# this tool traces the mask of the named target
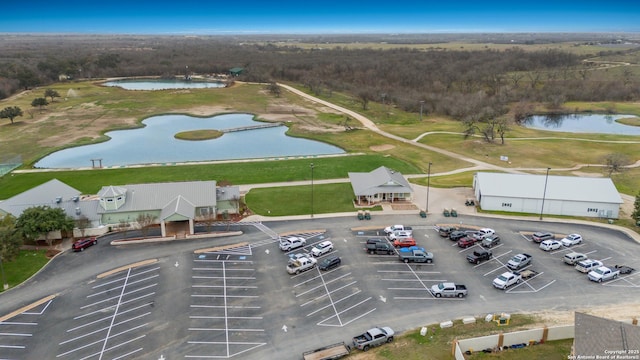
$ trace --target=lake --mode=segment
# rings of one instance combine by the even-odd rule
[[[220,88],[225,87],[225,84],[221,82],[215,82],[199,81],[195,80],[191,81],[162,79],[125,79],[121,80],[117,80],[105,82],[101,85],[113,87],[120,87],[127,90],[155,90],[178,89],[192,89],[215,88]]]
[[[563,132],[583,133],[618,134],[623,135],[640,135],[640,127],[621,124],[615,121],[616,119],[636,117],[635,115],[615,115],[593,114],[570,114],[568,115],[537,115],[527,118],[523,123],[524,127],[543,130]]]
[[[286,135],[287,127],[283,126],[226,133],[217,139],[193,141],[175,139],[174,135],[178,132],[206,129],[222,130],[231,128],[265,124],[253,120],[253,115],[236,113],[201,118],[178,114],[165,115],[152,117],[143,121],[144,128],[106,132],[111,139],[105,142],[60,150],[45,157],[35,164],[35,168],[75,168],[92,166],[91,159],[102,159],[102,167],[108,167],[144,164],[188,162],[240,159],[343,154],[343,150],[335,146],[312,140],[291,137]]]

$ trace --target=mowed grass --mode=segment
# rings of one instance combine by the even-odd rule
[[[420,329],[413,330],[396,337],[394,342],[369,350],[365,359],[371,360],[376,359],[399,360],[421,360],[425,359],[444,360],[453,359],[452,353],[453,341],[457,339],[462,339],[520,330],[530,328],[535,322],[536,318],[528,315],[512,314],[509,325],[498,327],[495,322],[486,322],[481,318],[474,324],[462,324],[462,320],[455,320],[453,327],[441,329],[437,323],[426,326],[428,330],[426,336],[420,335]],[[573,339],[567,339],[519,349],[511,349],[498,353],[486,354],[481,352],[482,349],[476,349],[471,356],[467,356],[467,359],[546,359],[555,360],[566,359],[570,352]],[[362,352],[355,350],[348,358],[361,359]]]
[[[50,260],[45,256],[46,252],[45,250],[21,250],[17,258],[12,261],[3,261],[2,263],[6,280],[10,288],[22,283],[29,278],[45,265]],[[3,284],[0,284],[0,291],[3,291]]]
[[[381,166],[385,166],[405,174],[421,173],[419,169],[396,158],[373,154],[336,157],[311,157],[304,159],[280,160],[211,164],[164,166],[133,168],[99,169],[79,171],[62,171],[13,173],[0,178],[0,199],[6,199],[55,178],[77,189],[85,194],[96,194],[102,186],[165,182],[215,180],[219,183],[229,183],[234,185],[311,180],[311,172],[310,163],[314,164],[314,180],[348,178],[348,172],[369,172]]]
[[[305,186],[266,188],[254,188],[245,195],[245,202],[252,212],[256,214],[267,216],[307,215],[312,213],[312,186]],[[333,184],[314,184],[313,189],[313,214],[318,214],[356,211],[352,201],[354,197],[352,188],[350,183],[337,183]],[[372,210],[379,210],[379,207]]]

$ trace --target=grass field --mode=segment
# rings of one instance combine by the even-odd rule
[[[10,288],[22,283],[34,274],[46,264],[49,260],[45,255],[47,250],[22,250],[14,261],[8,262],[2,262],[6,281]],[[3,286],[0,284],[0,291],[3,291]]]

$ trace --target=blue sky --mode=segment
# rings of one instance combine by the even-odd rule
[[[386,0],[356,1],[316,0],[307,2],[287,0],[277,2],[261,0],[227,1],[187,0],[168,2],[142,0],[82,1],[25,1],[5,0],[0,21],[0,33],[81,33],[104,34],[233,34],[312,33],[411,33],[486,32],[640,32],[640,0],[580,1],[566,0],[550,1],[466,1],[424,1]]]

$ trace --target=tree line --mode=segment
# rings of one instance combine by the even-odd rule
[[[514,121],[527,115],[532,103],[542,103],[552,111],[558,111],[566,101],[632,101],[640,98],[640,82],[632,70],[603,75],[594,62],[582,61],[593,56],[634,55],[638,49],[578,56],[569,52],[551,49],[525,50],[521,43],[503,51],[487,49],[477,50],[434,48],[426,50],[409,47],[352,49],[346,46],[304,48],[271,41],[254,41],[241,37],[70,36],[55,37],[26,37],[0,41],[0,99],[23,89],[48,85],[59,80],[131,76],[159,76],[172,77],[186,73],[203,74],[222,74],[234,67],[244,67],[240,80],[270,83],[285,81],[302,84],[317,95],[330,96],[333,91],[347,92],[359,100],[365,110],[370,102],[380,102],[406,111],[442,114],[472,124],[503,115],[518,103]],[[415,44],[416,39],[408,37],[404,41]]]

